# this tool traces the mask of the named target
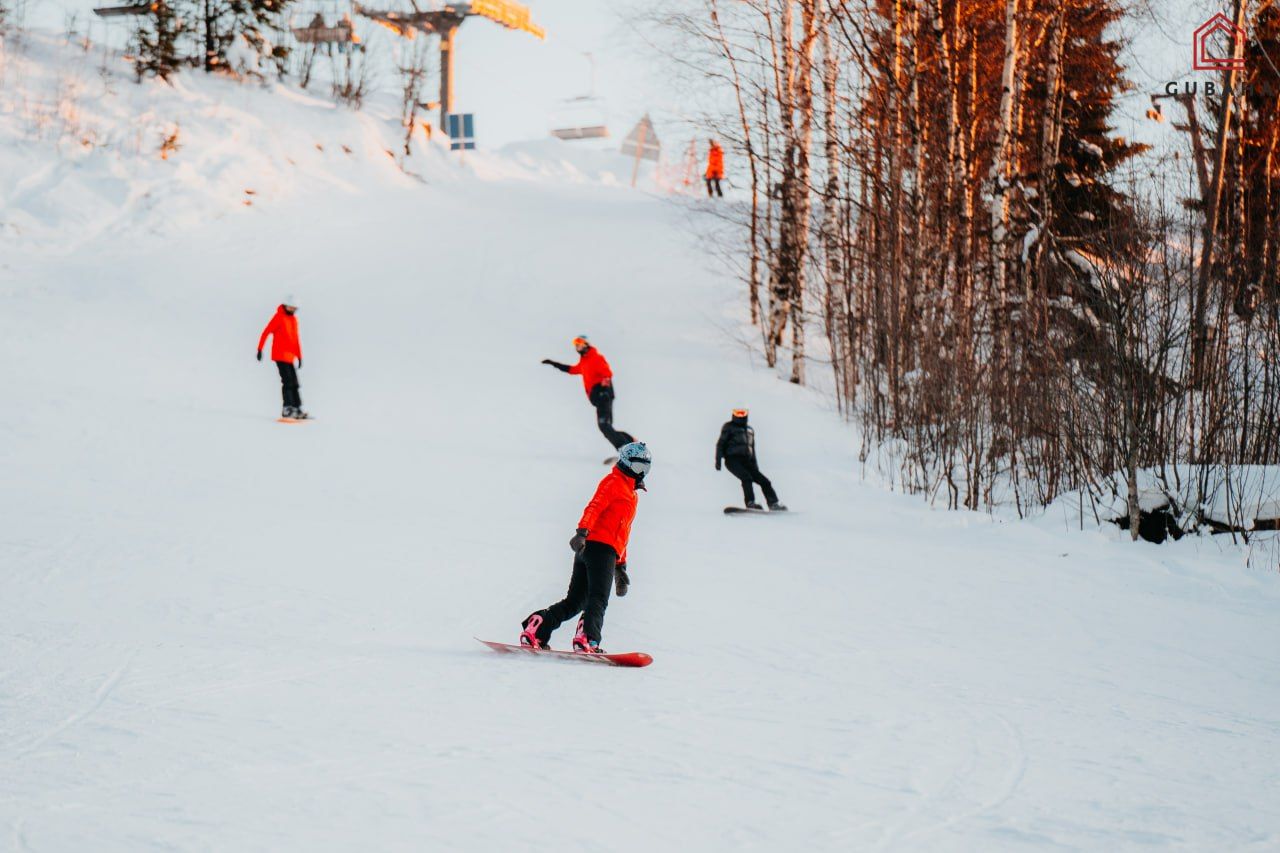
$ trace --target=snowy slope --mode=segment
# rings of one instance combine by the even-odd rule
[[[123,158],[122,200],[136,179],[208,216],[193,228],[164,205],[111,207],[93,220],[117,222],[59,247],[60,213],[41,224],[40,239],[6,235],[0,295],[0,519],[0,849],[43,851],[230,850],[936,850],[1125,849],[1276,850],[1280,836],[1280,582],[1209,539],[1160,548],[1103,535],[940,512],[859,481],[854,438],[821,401],[753,366],[736,340],[745,314],[740,286],[712,271],[683,212],[623,188],[565,181],[553,163],[540,181],[527,160],[443,166],[423,184],[377,162],[380,128],[351,155],[366,166],[316,160],[304,180],[242,146],[198,140],[162,166],[191,171],[148,178],[155,165]],[[567,541],[608,453],[577,382],[537,363],[570,357],[569,338],[589,332],[616,367],[618,425],[648,440],[657,457],[631,546],[632,594],[609,607],[605,645],[653,653],[654,666],[630,672],[495,656],[470,638],[514,639],[520,618],[562,594],[570,563]],[[751,406],[765,468],[797,515],[728,519],[719,510],[739,498],[735,481],[711,466],[717,427],[734,404]],[[279,426],[275,371],[252,360],[258,332],[285,291],[297,292],[306,358],[302,392],[315,424]],[[317,135],[353,119],[294,110],[297,94],[245,91],[218,117],[227,139],[255,132],[296,161]],[[209,203],[196,182],[220,156],[230,174],[281,187],[249,207]],[[23,156],[68,175],[99,172],[30,147]],[[50,210],[75,210],[76,183],[50,187]]]

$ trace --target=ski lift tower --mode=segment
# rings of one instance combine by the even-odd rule
[[[355,2],[354,9],[358,14],[368,18],[407,38],[414,38],[418,32],[438,35],[440,39],[440,130],[447,129],[447,116],[452,113],[454,76],[453,68],[454,38],[459,28],[468,17],[484,17],[510,29],[528,33],[541,40],[545,39],[545,30],[532,22],[530,9],[514,0],[459,0],[439,3],[435,9],[421,10],[415,0],[410,0],[412,11],[376,10]]]

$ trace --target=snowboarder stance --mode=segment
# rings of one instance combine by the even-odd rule
[[[710,146],[705,177],[708,195],[710,197],[714,196],[723,197],[721,182],[724,177],[724,152],[720,145],[714,140],[710,140]]]
[[[627,546],[638,503],[638,490],[645,490],[644,479],[651,466],[652,457],[644,442],[631,442],[620,449],[618,462],[599,484],[594,495],[584,510],[569,545],[575,554],[568,590],[564,600],[529,615],[523,622],[519,644],[546,649],[553,632],[562,624],[581,612],[572,646],[574,652],[601,653],[600,643],[604,616],[609,600],[611,586],[616,586],[617,595],[622,598],[628,592]]]
[[[541,362],[569,374],[581,376],[589,400],[596,410],[599,430],[615,449],[635,441],[634,436],[614,428],[612,422],[612,408],[615,395],[612,382],[612,373],[609,365],[602,354],[590,344],[586,336],[582,335],[573,339],[573,345],[581,358],[573,366],[546,359]]]
[[[733,409],[730,420],[723,425],[716,447],[716,470],[721,470],[722,462],[741,481],[746,508],[758,510],[763,508],[755,501],[754,484],[760,485],[769,509],[773,511],[786,511],[786,507],[780,503],[770,481],[760,471],[756,459],[754,430],[748,423],[748,409]]]
[[[297,371],[302,368],[302,353],[299,338],[296,301],[291,294],[279,305],[275,314],[268,323],[261,334],[257,349],[257,361],[262,362],[264,345],[269,335],[272,339],[271,358],[276,364],[281,378],[283,403],[282,418],[305,419],[311,416],[302,409]]]

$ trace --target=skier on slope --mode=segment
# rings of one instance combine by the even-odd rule
[[[296,299],[290,294],[278,307],[276,312],[263,330],[257,348],[257,361],[262,362],[264,345],[269,335],[272,339],[271,358],[276,364],[281,378],[283,403],[282,418],[305,419],[311,417],[302,408],[297,371],[302,368],[302,352],[299,340]]]
[[[714,196],[723,197],[721,182],[724,177],[724,152],[720,145],[714,140],[710,140],[710,147],[708,155],[708,162],[705,177],[708,196],[713,197],[713,185],[714,187]]]
[[[610,366],[601,353],[590,343],[584,334],[573,339],[573,345],[581,358],[575,365],[567,365],[546,358],[541,362],[569,374],[581,376],[589,400],[596,410],[598,429],[616,449],[636,440],[628,433],[614,429],[612,422],[612,405],[615,397]]]
[[[617,464],[599,483],[595,493],[583,512],[569,545],[575,554],[570,582],[565,599],[530,615],[523,621],[519,644],[547,649],[552,632],[564,622],[582,612],[572,644],[574,652],[602,653],[600,646],[604,616],[612,585],[616,585],[617,596],[624,597],[628,592],[627,546],[638,503],[638,490],[645,490],[644,479],[651,466],[652,456],[643,442],[633,442],[621,447]]]
[[[770,481],[761,473],[756,460],[754,430],[748,423],[748,409],[741,408],[732,410],[731,419],[723,425],[716,447],[716,470],[721,470],[722,462],[741,482],[746,508],[758,510],[763,509],[755,500],[753,484],[760,484],[770,511],[786,511],[786,507],[780,503]]]

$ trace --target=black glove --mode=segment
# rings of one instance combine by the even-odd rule
[[[616,595],[619,597],[625,597],[629,588],[629,578],[627,572],[627,564],[623,562],[615,565],[615,579]]]
[[[301,370],[303,365],[303,361],[301,357],[300,356],[297,362],[297,369]]]
[[[569,372],[569,366],[550,359],[543,359],[541,363],[554,367],[562,372]]]
[[[262,360],[263,355],[262,350],[257,350],[256,357],[257,361],[261,362]]]
[[[722,462],[720,458],[717,458],[715,465],[715,469],[718,471],[722,470]]]
[[[585,546],[589,530],[585,528],[578,528],[569,543],[572,550],[576,553],[581,552]]]

